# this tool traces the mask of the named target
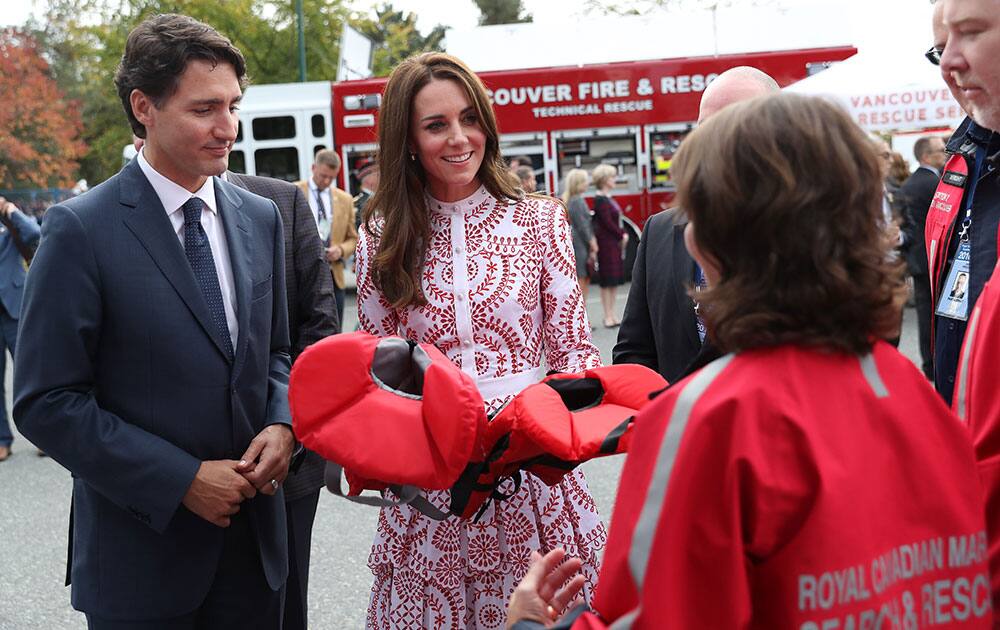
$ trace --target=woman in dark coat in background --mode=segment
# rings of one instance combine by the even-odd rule
[[[627,241],[627,235],[621,226],[622,212],[616,201],[610,196],[610,191],[614,188],[617,171],[612,165],[600,164],[592,171],[592,180],[598,192],[594,202],[594,233],[598,247],[598,273],[605,328],[620,326],[621,321],[615,314],[615,297],[617,286],[621,285],[624,279],[622,250]]]

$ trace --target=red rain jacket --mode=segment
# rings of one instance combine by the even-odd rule
[[[824,628],[990,627],[991,617],[982,496],[967,434],[912,363],[881,341],[867,358],[789,347],[755,350],[717,360],[661,395],[640,413],[620,486],[594,603],[601,616],[588,612],[576,620],[573,629],[616,627],[639,629],[741,628],[818,630]]]
[[[966,422],[972,437],[976,459],[986,494],[986,509],[990,546],[990,565],[993,578],[993,607],[1000,607],[1000,383],[997,378],[1000,368],[997,358],[1000,354],[1000,266],[998,266],[984,287],[970,317],[959,362],[952,407],[960,419]]]

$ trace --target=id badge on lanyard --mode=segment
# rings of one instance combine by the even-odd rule
[[[958,247],[955,256],[950,262],[945,281],[942,286],[935,310],[935,315],[966,322],[969,315],[969,286],[971,279],[970,265],[971,259],[971,240],[972,206],[977,182],[983,166],[985,151],[980,147],[976,154],[975,167],[969,179],[968,191],[963,200],[965,208],[965,216],[962,221]]]
[[[967,321],[969,311],[968,286],[970,278],[970,269],[971,247],[968,240],[964,240],[959,243],[958,249],[949,269],[935,312],[935,315],[963,321]]]

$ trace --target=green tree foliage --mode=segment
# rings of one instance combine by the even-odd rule
[[[232,40],[246,56],[250,81],[257,84],[295,82],[299,78],[296,0],[46,0],[43,19],[27,24],[50,64],[50,72],[61,90],[80,105],[76,110],[84,120],[82,138],[88,149],[79,161],[79,175],[93,184],[110,177],[121,167],[121,148],[130,142],[131,134],[112,80],[128,34],[141,20],[157,13],[182,13],[208,23]],[[355,15],[351,23],[375,43],[373,69],[377,75],[386,75],[396,63],[417,51],[440,50],[446,28],[438,25],[425,37],[416,29],[416,15],[395,10],[387,2],[375,11],[375,18]],[[344,0],[303,0],[307,80],[335,80],[339,56],[339,40],[344,22],[350,17]]]
[[[376,76],[386,76],[399,62],[413,54],[428,51],[441,51],[446,28],[438,24],[426,37],[419,32],[416,25],[417,15],[396,10],[388,2],[375,9],[375,18],[365,15],[355,15],[350,24],[373,42],[372,72]]]
[[[182,13],[206,22],[231,39],[246,57],[251,83],[296,82],[299,76],[295,0],[268,1],[264,0],[48,0],[44,21],[29,24],[51,61],[54,77],[65,92],[83,104],[84,138],[90,148],[80,164],[80,175],[92,183],[102,181],[121,167],[121,148],[130,141],[131,134],[113,83],[113,77],[121,56],[128,33],[143,19],[157,13]],[[348,14],[342,0],[304,0],[307,80],[333,80],[336,74],[342,25]]]
[[[533,18],[531,14],[525,12],[522,0],[473,0],[481,13],[479,24],[484,26],[489,25],[507,24],[531,22]]]

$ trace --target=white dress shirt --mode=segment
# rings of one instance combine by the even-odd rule
[[[309,188],[308,202],[318,229],[319,229],[319,218],[317,200],[317,194],[321,197],[325,207],[327,221],[332,221],[331,211],[332,203],[331,195],[329,187],[319,192],[315,182],[311,176],[308,180],[308,190]]]
[[[198,191],[192,193],[159,173],[145,160],[144,149],[139,152],[137,157],[140,168],[153,188],[165,210],[182,247],[184,246],[184,215],[182,207],[191,197],[199,197],[205,204],[202,211],[201,224],[209,240],[223,300],[225,314],[232,343],[234,350],[237,344],[238,326],[236,315],[236,299],[232,269],[226,237],[217,208],[213,177],[209,177]]]

